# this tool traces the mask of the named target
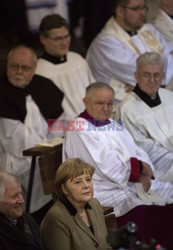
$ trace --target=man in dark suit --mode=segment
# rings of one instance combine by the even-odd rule
[[[37,225],[30,215],[23,213],[22,206],[24,202],[22,191],[21,182],[19,178],[15,175],[11,173],[5,172],[0,172],[0,250],[14,250],[18,249],[33,250],[39,250],[43,249],[42,246],[39,234],[39,230]]]

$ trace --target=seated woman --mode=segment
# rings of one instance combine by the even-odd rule
[[[59,167],[56,173],[55,183],[59,199],[51,208],[43,220],[41,227],[41,235],[45,249],[48,250],[96,250],[94,249],[104,250],[109,249],[106,238],[107,238],[107,231],[101,206],[97,200],[93,198],[93,189],[92,176],[95,170],[93,166],[77,158],[73,158],[66,161]]]

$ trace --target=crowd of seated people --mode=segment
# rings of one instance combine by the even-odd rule
[[[7,69],[0,79],[0,170],[9,171],[20,176],[25,193],[26,195],[27,190],[31,163],[31,159],[23,156],[23,151],[46,139],[58,136],[62,136],[62,132],[58,131],[49,131],[49,127],[48,120],[50,117],[56,121],[61,115],[63,111],[61,104],[63,99],[63,94],[49,79],[35,74],[35,70],[37,65],[37,58],[35,52],[30,48],[24,45],[18,45],[9,52],[7,60]],[[42,186],[39,169],[36,168],[33,184],[33,193],[31,201],[30,212],[35,213],[50,203],[52,198],[49,194],[47,196],[43,194]]]
[[[173,76],[172,66],[173,62],[173,44],[168,43],[164,36],[151,24],[145,23],[147,16],[147,12],[148,8],[145,0],[116,0],[113,11],[113,16],[108,21],[100,33],[96,37],[91,44],[87,53],[87,60],[91,68],[93,74],[96,80],[105,82],[111,85],[116,92],[116,100],[121,101],[127,94],[127,93],[133,89],[136,83],[134,78],[135,64],[137,57],[141,54],[148,51],[153,51],[161,53],[164,55],[167,62],[166,69],[166,76],[163,84],[166,86],[171,83]]]
[[[2,226],[0,233],[0,240],[4,249],[15,249],[15,245],[27,249],[59,249],[64,250],[93,249],[97,248],[102,250],[111,249],[107,241],[107,231],[104,220],[102,207],[112,207],[119,228],[130,221],[135,222],[139,229],[137,239],[148,244],[153,237],[168,250],[173,250],[173,226],[171,220],[173,213],[173,177],[172,170],[173,162],[172,99],[171,85],[173,78],[173,35],[172,30],[173,6],[171,0],[159,0],[157,3],[160,9],[150,22],[146,22],[148,6],[148,0],[115,0],[112,10],[113,14],[91,44],[85,58],[76,52],[70,51],[71,39],[69,21],[57,13],[44,15],[39,26],[39,37],[43,52],[38,60],[34,49],[24,44],[18,44],[8,52],[6,70],[0,78],[0,222]],[[53,204],[52,195],[44,195],[39,167],[37,161],[33,183],[30,210],[31,217],[23,212],[25,208],[25,202],[30,172],[31,158],[23,156],[23,151],[32,147],[44,140],[58,137],[64,137],[63,152],[63,164],[57,170],[55,181],[58,200]],[[63,127],[57,128],[58,121],[65,123],[72,121],[73,125],[69,131],[65,131]],[[50,130],[50,118],[56,125],[56,129]],[[40,225],[41,239],[36,225]],[[9,231],[9,241],[7,231]]]
[[[93,165],[96,169],[93,178],[95,196],[100,202],[102,206],[109,207],[113,207],[118,227],[125,225],[128,221],[132,221],[136,223],[139,229],[138,236],[138,240],[148,243],[152,237],[160,241],[160,243],[170,250],[173,248],[173,243],[171,234],[173,225],[171,219],[173,212],[173,185],[172,181],[166,174],[163,182],[155,174],[156,170],[154,165],[146,152],[134,142],[133,138],[123,125],[117,121],[110,119],[112,113],[113,103],[115,96],[113,88],[108,84],[100,82],[96,82],[88,86],[86,90],[86,94],[84,99],[85,109],[74,122],[75,130],[66,132],[63,148],[63,160],[77,157]],[[79,124],[82,124],[82,128],[79,129]],[[165,170],[169,170],[169,165]]]

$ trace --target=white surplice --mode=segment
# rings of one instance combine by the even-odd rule
[[[86,87],[91,83],[95,81],[92,75],[88,65],[86,61],[83,57],[78,54],[74,52],[68,52],[67,57],[67,61],[63,63],[58,64],[54,64],[44,59],[39,59],[36,71],[37,74],[45,77],[51,80],[64,94],[64,98],[62,102],[62,107],[64,111],[60,119],[67,121],[75,118],[83,111],[84,107],[82,100],[84,98],[85,94]]]
[[[94,196],[100,201],[102,206],[113,206],[116,217],[118,217],[126,213],[135,207],[141,204],[150,205],[154,203],[147,201],[143,201],[137,196],[136,183],[128,182],[131,170],[130,158],[134,157],[149,164],[153,170],[153,166],[147,154],[134,143],[133,139],[126,129],[119,126],[118,127],[112,119],[110,124],[100,127],[95,126],[83,118],[77,118],[75,124],[75,129],[66,133],[63,149],[63,160],[75,157],[77,157],[95,166],[96,170],[93,176],[94,188]],[[158,194],[163,197],[163,201],[155,204],[163,205],[173,202],[173,184],[169,183],[163,183],[157,180],[153,180],[151,188]]]
[[[29,175],[31,162],[31,157],[27,157],[23,156],[22,151],[33,147],[37,143],[47,138],[51,138],[54,136],[61,136],[59,131],[48,132],[48,125],[45,119],[44,119],[37,106],[30,95],[26,97],[26,106],[27,112],[24,123],[23,123],[18,120],[9,119],[0,117],[0,161],[1,171],[7,171],[11,172],[20,176],[25,193],[28,186]],[[30,212],[34,212],[39,209],[47,203],[52,199],[51,195],[44,195],[43,192],[41,179],[40,174],[39,166],[36,166],[36,169],[33,184],[32,196],[31,201]]]
[[[152,22],[152,23],[164,36],[168,42],[173,44],[173,19],[163,11],[160,9],[157,14],[156,16]]]
[[[137,144],[141,147],[149,154],[150,158],[157,169],[156,174],[158,177],[160,179],[168,181],[173,182],[173,123],[173,95],[172,91],[160,88],[159,95],[161,100],[161,104],[151,108],[138,96],[133,92],[130,93],[117,107],[115,113],[114,119],[118,120],[122,120],[125,126],[131,134]]]
[[[135,86],[136,82],[134,77],[134,73],[136,69],[136,60],[139,55],[143,53],[152,51],[162,53],[164,54],[166,63],[166,77],[164,80],[163,84],[167,85],[173,77],[173,72],[172,68],[173,62],[173,56],[169,54],[173,49],[173,43],[171,47],[161,34],[150,24],[144,24],[141,29],[138,30],[136,35],[131,36],[124,30],[120,27],[112,16],[108,21],[103,29],[94,40],[91,45],[87,53],[87,60],[90,66],[92,73],[96,80],[108,83],[115,89],[116,95],[116,99],[121,101],[127,94],[125,90],[126,83]]]

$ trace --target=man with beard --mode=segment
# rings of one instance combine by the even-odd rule
[[[114,14],[108,21],[103,29],[91,44],[87,54],[87,60],[91,68],[93,74],[97,81],[102,81],[110,84],[116,90],[116,99],[120,101],[124,98],[127,93],[133,89],[136,83],[134,77],[135,65],[137,57],[141,54],[147,51],[155,51],[163,54],[167,63],[166,68],[166,76],[163,84],[166,85],[170,82],[173,76],[172,66],[173,60],[173,45],[171,47],[160,33],[150,24],[145,24],[145,21],[148,9],[145,0],[115,0],[114,11],[113,9]]]
[[[63,111],[61,105],[63,94],[51,81],[43,77],[35,75],[35,70],[37,63],[37,58],[35,52],[30,48],[23,45],[19,45],[11,50],[8,55],[7,62],[7,73],[0,78],[0,170],[11,172],[16,174],[21,177],[21,178],[25,193],[27,189],[30,170],[31,159],[23,156],[23,151],[34,146],[41,141],[47,139],[61,135],[60,131],[49,131],[49,119],[53,119],[55,121],[60,117]],[[40,214],[42,208],[48,204],[51,200],[51,195],[44,195],[43,192],[39,168],[37,167],[35,172],[33,184],[33,190],[31,200],[30,212]]]

